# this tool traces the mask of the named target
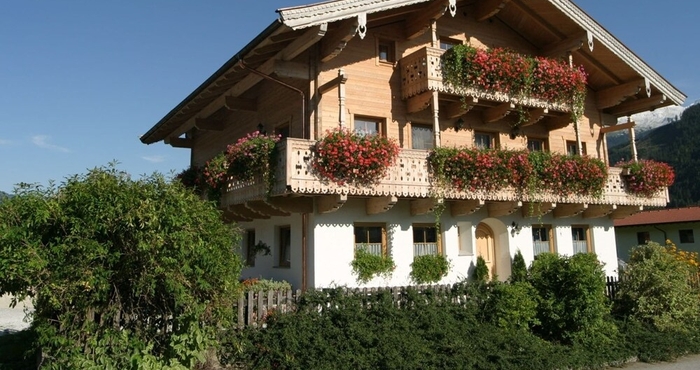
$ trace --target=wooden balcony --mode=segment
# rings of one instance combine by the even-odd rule
[[[415,214],[430,212],[435,205],[427,165],[428,151],[420,150],[402,149],[396,163],[379,183],[372,187],[340,186],[334,183],[321,180],[314,172],[311,165],[313,140],[287,138],[278,144],[279,160],[274,182],[268,194],[262,178],[247,182],[229,181],[221,203],[233,219],[244,220],[296,213],[331,212],[340,208],[349,197],[367,198],[367,214],[379,213],[389,210],[398,200],[411,201],[411,212]],[[668,201],[668,190],[664,189],[651,198],[638,197],[628,192],[620,168],[610,167],[608,179],[601,198],[576,196],[562,197],[543,191],[531,196],[506,190],[487,192],[447,191],[444,195],[444,201],[448,202],[451,213],[456,216],[472,213],[483,207],[487,207],[490,216],[497,217],[510,214],[520,209],[524,216],[538,216],[531,211],[543,214],[552,211],[556,217],[569,217],[581,214],[585,217],[623,217],[641,211],[643,207],[665,207]],[[314,209],[314,197],[318,199]],[[530,208],[528,203],[538,205]]]
[[[401,72],[401,89],[402,99],[407,102],[409,112],[416,112],[427,108],[430,104],[430,98],[433,92],[439,92],[442,99],[451,96],[457,96],[466,98],[461,104],[464,108],[470,109],[475,106],[495,109],[499,111],[516,109],[517,106],[536,112],[541,115],[546,115],[558,121],[565,120],[570,115],[571,109],[570,105],[529,98],[514,96],[495,91],[488,91],[472,88],[457,87],[443,81],[441,57],[445,50],[429,47],[424,47],[401,59],[399,63]]]

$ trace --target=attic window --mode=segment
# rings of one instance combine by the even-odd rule
[[[380,63],[395,63],[395,44],[393,41],[380,39],[377,42],[377,58]]]

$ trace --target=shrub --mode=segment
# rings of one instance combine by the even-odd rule
[[[659,330],[671,330],[682,331],[690,318],[696,320],[700,310],[700,303],[697,293],[689,285],[690,269],[689,265],[683,261],[679,260],[662,246],[654,242],[650,242],[645,245],[638,246],[632,250],[629,264],[622,272],[615,304],[615,312],[625,317],[630,317],[641,322],[652,325]]]
[[[242,281],[241,285],[243,292],[253,291],[256,292],[265,292],[271,290],[289,290],[292,288],[290,283],[284,280],[278,281],[273,280],[275,279],[266,279],[250,278]]]
[[[537,292],[539,309],[537,318],[541,324],[534,326],[534,331],[545,339],[564,342],[569,344],[586,337],[593,337],[596,332],[604,333],[614,331],[614,327],[607,321],[610,311],[605,294],[606,281],[604,272],[594,253],[580,253],[570,257],[560,256],[550,253],[541,253],[532,264],[529,271],[531,283]]]
[[[410,276],[412,281],[417,284],[434,283],[439,281],[449,273],[450,264],[446,257],[440,254],[435,255],[428,255],[416,256],[412,262]]]
[[[355,257],[351,263],[352,271],[357,277],[357,281],[364,284],[368,282],[376,276],[389,277],[395,268],[394,260],[389,256],[372,254],[365,248],[357,248],[355,252]]]
[[[256,131],[238,140],[235,144],[228,145],[226,150],[225,155],[229,164],[227,172],[232,178],[238,181],[248,181],[252,180],[257,176],[261,176],[269,191],[271,190],[274,180],[274,174],[277,162],[276,157],[276,144],[280,141],[280,136],[274,135],[265,135],[258,131]]]
[[[524,331],[529,330],[531,326],[538,323],[537,317],[537,310],[538,304],[536,298],[537,293],[531,284],[525,281],[510,283],[506,283],[495,281],[491,283],[490,296],[486,301],[484,309],[484,313],[488,321],[497,326],[506,329],[510,329]]]
[[[509,279],[512,282],[522,282],[527,281],[528,276],[527,273],[527,267],[521,252],[522,251],[518,250],[515,255],[513,259],[511,270],[511,275]]]
[[[87,174],[69,177],[61,186],[45,188],[30,186],[19,188],[16,196],[0,204],[0,294],[11,293],[21,299],[32,296],[34,308],[32,327],[45,357],[42,366],[49,369],[68,368],[133,368],[137,365],[150,368],[189,368],[202,359],[205,351],[214,342],[216,326],[230,323],[232,305],[241,263],[231,244],[236,244],[237,236],[233,227],[222,222],[221,215],[210,202],[203,202],[179,184],[168,183],[159,174],[133,181],[127,174],[110,167],[91,170]]]
[[[478,256],[476,265],[472,277],[475,282],[487,282],[490,278],[489,273],[489,269],[483,257]]]

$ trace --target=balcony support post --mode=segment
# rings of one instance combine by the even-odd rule
[[[439,108],[438,92],[433,90],[432,95],[432,104],[431,102],[432,108],[433,120],[434,142],[434,147],[441,147],[440,131]]]
[[[637,162],[638,158],[637,150],[636,146],[636,142],[634,126],[631,126],[629,129],[630,142],[631,142],[632,157],[634,162]],[[628,120],[629,122],[629,118],[628,116]]]

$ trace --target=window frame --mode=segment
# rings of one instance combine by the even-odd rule
[[[369,241],[369,236],[367,233],[367,241],[358,243],[357,240],[357,228],[380,228],[381,232],[381,257],[388,257],[387,236],[387,229],[385,223],[367,222],[354,222],[353,225],[353,249],[355,252],[358,248],[358,244],[371,244]]]
[[[498,145],[497,134],[492,132],[484,131],[474,131],[472,140],[473,144],[474,147],[478,149],[497,149]],[[479,146],[477,140],[477,136],[481,136],[479,135],[487,136],[489,137],[490,147],[486,148]]]
[[[536,151],[547,152],[549,151],[548,144],[548,142],[546,138],[536,137],[532,137],[528,136],[527,139],[527,150],[530,152]],[[530,145],[531,142],[537,142],[541,143],[541,150],[532,149]]]
[[[377,129],[376,135],[382,137],[386,137],[386,131],[385,126],[386,120],[383,118],[371,116],[359,115],[353,115],[352,124],[352,132],[363,135],[368,135],[361,132],[357,130],[357,122],[375,122]]]
[[[680,229],[678,230],[679,236],[679,242],[682,244],[691,244],[695,243],[694,238],[694,230],[692,229]]]
[[[442,36],[438,38],[438,48],[446,51],[450,49],[455,46],[464,44],[462,40],[444,36]],[[443,45],[449,45],[449,47],[443,48]]]
[[[375,37],[376,43],[375,48],[377,65],[389,65],[393,66],[397,61],[396,54],[396,41],[387,38]],[[386,48],[386,58],[382,58],[383,48]]]
[[[245,260],[246,266],[250,267],[254,267],[255,265],[256,254],[255,249],[256,241],[255,243],[256,238],[255,229],[246,229],[245,232]]]
[[[431,253],[430,255],[443,255],[442,239],[440,231],[438,227],[433,223],[414,223],[411,228],[412,232],[413,248],[413,253],[415,258],[417,256],[415,252],[416,248],[416,243],[436,243],[436,253],[434,254]],[[433,242],[426,241],[427,239],[427,234],[423,231],[423,242],[416,242],[415,238],[416,234],[415,233],[417,228],[424,229],[434,229],[435,235],[435,241]],[[426,255],[425,253],[421,255]]]
[[[434,140],[434,130],[433,126],[429,124],[417,123],[411,123],[410,133],[411,141],[411,149],[422,150],[429,150],[434,149],[435,145]],[[416,142],[414,139],[415,136],[413,132],[414,128],[419,128],[426,129],[426,128],[430,131],[431,137],[430,143],[430,147],[426,148],[416,148]]]
[[[579,240],[574,239],[574,229],[582,229],[582,235],[584,236],[586,244],[586,253],[592,253],[594,252],[592,244],[590,229],[590,225],[571,225],[572,239],[572,247],[574,242]],[[577,253],[574,248],[573,254]],[[585,253],[583,252],[577,252],[580,253]]]
[[[566,151],[567,155],[579,155],[579,154],[578,150],[574,153],[572,153],[568,150],[572,147],[578,149],[578,146],[576,141],[574,140],[566,140],[565,144],[566,148]],[[581,142],[581,153],[582,157],[587,155],[587,151],[586,144],[585,142]]]
[[[535,242],[539,240],[535,240],[535,231],[544,229],[545,234],[547,238],[546,242],[548,243],[548,253],[556,253],[556,246],[554,240],[554,229],[552,225],[548,224],[537,225],[537,226],[533,225],[531,229],[532,234],[533,250],[533,254],[535,257],[544,252],[540,250],[539,254],[535,249]]]
[[[284,268],[291,268],[291,225],[283,225],[277,227],[277,267]],[[288,255],[288,259],[284,258]]]
[[[649,231],[639,231],[635,234],[637,234],[637,244],[640,245],[644,245],[648,243],[651,239],[650,240],[650,235]]]

